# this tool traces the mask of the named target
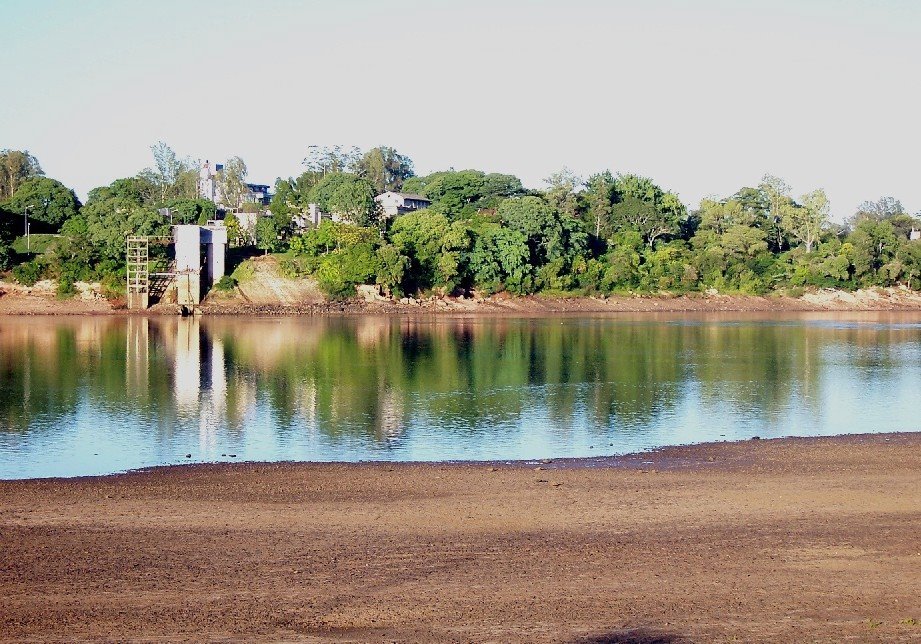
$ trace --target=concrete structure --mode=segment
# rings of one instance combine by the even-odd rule
[[[203,293],[224,275],[227,240],[227,231],[223,225],[200,226],[194,225],[178,225],[173,228],[175,246],[177,302],[180,306],[193,307],[200,303]],[[206,245],[204,266],[201,257],[201,245]]]
[[[399,215],[425,208],[431,205],[431,201],[424,196],[413,194],[389,191],[381,194],[375,197],[375,201],[380,205],[383,216],[389,218],[393,218]]]

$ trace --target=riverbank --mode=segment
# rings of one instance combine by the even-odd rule
[[[620,295],[604,297],[556,296],[535,295],[519,297],[501,294],[486,298],[440,297],[394,300],[369,295],[341,301],[326,300],[312,287],[269,283],[229,293],[212,292],[203,302],[199,310],[204,315],[310,315],[373,314],[388,315],[411,314],[509,314],[533,315],[563,313],[650,312],[721,312],[921,311],[921,293],[899,288],[864,289],[852,292],[827,289],[807,292],[797,297],[784,295],[754,296],[699,293],[680,295]],[[98,285],[79,283],[77,296],[62,299],[56,295],[54,282],[46,281],[30,287],[0,281],[0,315],[178,315],[181,309],[174,304],[158,304],[143,312],[127,311],[124,301],[104,299],[98,291]]]
[[[560,641],[608,642],[908,640],[921,637],[921,462],[921,433],[741,442],[674,448],[628,457],[526,464],[250,464],[177,467],[99,478],[0,482],[0,639],[237,639],[277,641]]]

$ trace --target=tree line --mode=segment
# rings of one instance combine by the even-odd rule
[[[589,295],[706,291],[757,294],[814,287],[852,288],[897,285],[921,289],[921,241],[910,238],[921,222],[891,196],[863,203],[844,223],[831,222],[828,198],[820,188],[795,197],[784,180],[770,175],[725,197],[705,199],[692,211],[672,192],[643,176],[605,170],[584,178],[564,169],[547,178],[543,189],[528,189],[513,175],[470,169],[416,175],[412,160],[387,145],[364,151],[354,147],[309,147],[300,176],[276,179],[271,205],[240,204],[246,189],[247,166],[238,156],[228,160],[221,178],[229,237],[235,245],[279,254],[282,268],[291,276],[313,276],[328,295],[347,298],[362,284],[376,285],[384,294],[396,297],[433,294],[570,293]],[[60,182],[45,176],[37,159],[26,151],[0,150],[0,265],[25,284],[47,276],[58,279],[65,294],[76,280],[101,280],[112,295],[122,289],[126,234],[169,235],[170,224],[203,222],[220,215],[214,203],[197,196],[197,163],[179,157],[164,143],[152,146],[154,165],[134,175],[91,190],[84,205]],[[390,219],[382,215],[374,196],[389,189],[421,195],[431,206]],[[37,231],[55,235],[44,254],[34,257],[13,251],[13,240],[22,234],[25,215]],[[338,221],[324,220],[319,226],[305,225],[312,204]],[[244,231],[241,211],[255,212],[255,228]]]

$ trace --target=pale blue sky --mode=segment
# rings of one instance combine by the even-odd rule
[[[848,216],[860,201],[892,194],[914,212],[921,209],[921,125],[921,2],[913,0],[649,0],[641,1],[407,0],[265,1],[261,2],[0,0],[0,21],[4,35],[3,93],[0,97],[0,147],[31,149],[47,171],[81,193],[152,164],[148,146],[163,139],[182,155],[220,160],[237,153],[248,163],[252,182],[299,173],[308,144],[391,145],[413,158],[420,173],[451,167],[515,173],[532,187],[564,164],[584,175],[604,168],[645,174],[678,193],[692,208],[705,195],[727,195],[771,172],[787,179],[798,195],[817,186],[827,190],[836,217]]]

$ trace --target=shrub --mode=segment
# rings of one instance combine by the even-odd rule
[[[125,276],[114,273],[106,273],[101,280],[101,287],[102,295],[108,299],[116,299],[124,296],[126,292]]]
[[[251,280],[255,275],[256,269],[252,262],[247,260],[238,265],[231,274],[236,283],[242,283]]]
[[[71,279],[64,277],[59,282],[56,292],[58,299],[67,299],[77,294],[77,290],[74,283]]]
[[[44,276],[45,272],[45,266],[36,260],[32,260],[15,267],[12,272],[15,279],[21,284],[28,286],[32,286]]]
[[[233,277],[229,275],[223,275],[218,282],[214,285],[217,290],[226,292],[232,290],[236,287],[237,283]]]

